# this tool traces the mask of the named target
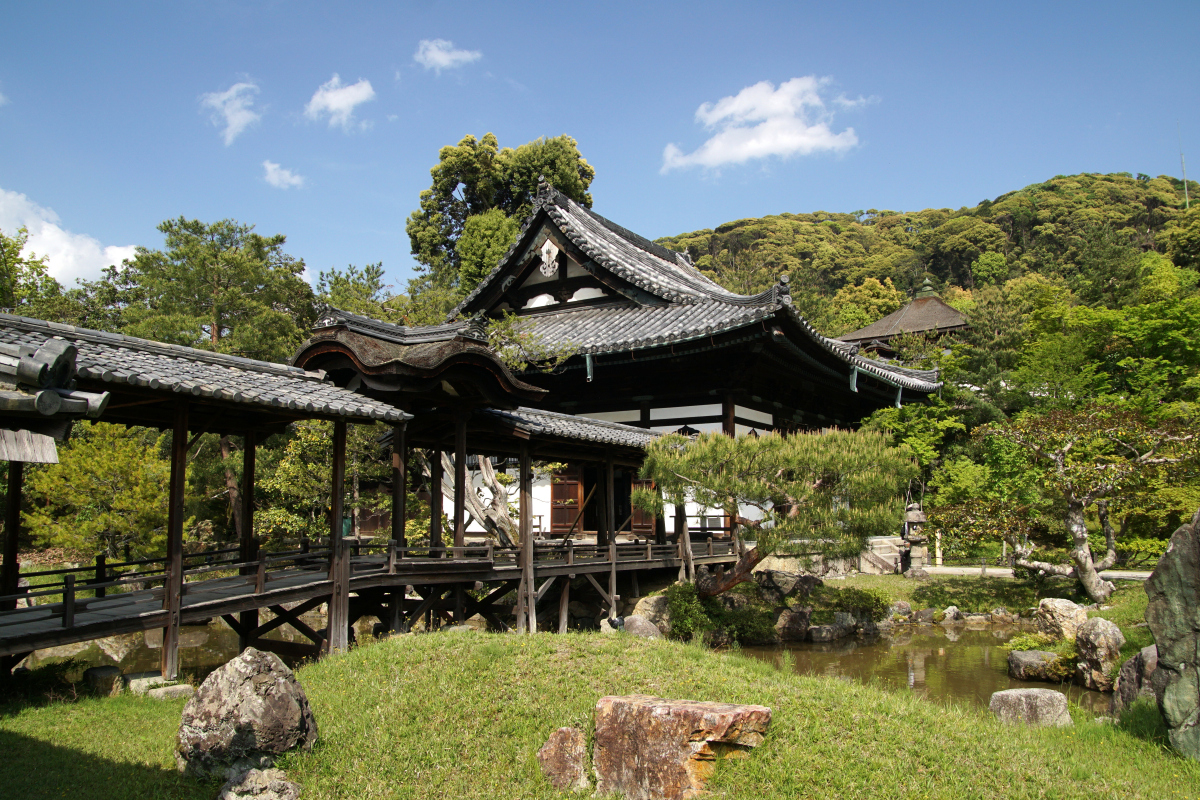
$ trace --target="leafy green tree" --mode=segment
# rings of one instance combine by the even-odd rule
[[[295,424],[275,469],[260,479],[259,485],[270,501],[262,512],[255,514],[255,534],[266,542],[280,537],[328,536],[332,494],[332,423],[308,419]],[[390,496],[363,492],[364,484],[377,482],[390,477],[390,463],[384,459],[377,439],[384,429],[379,425],[347,425],[345,509],[352,519],[355,534],[363,512],[372,512],[390,504]]]
[[[947,438],[964,433],[967,427],[959,417],[958,410],[939,397],[934,397],[927,403],[904,404],[899,408],[890,407],[878,410],[863,422],[863,430],[882,432],[890,436],[893,444],[905,447],[915,458],[921,470],[922,480],[927,479],[931,470],[939,460]]]
[[[60,284],[49,273],[44,257],[24,253],[29,236],[26,228],[19,228],[13,236],[7,236],[0,230],[0,307],[21,315],[54,321],[67,321],[72,315],[73,303],[64,293]]]
[[[848,285],[838,290],[832,301],[832,308],[836,314],[834,328],[840,334],[860,329],[878,320],[899,309],[905,303],[905,297],[893,284],[891,278],[886,278],[881,282],[875,278],[867,278],[859,285]]]
[[[459,294],[465,296],[487,275],[499,264],[500,260],[516,240],[521,222],[516,218],[507,216],[499,207],[468,217],[465,222],[462,233],[456,245],[456,251],[460,260]]]
[[[104,423],[78,424],[70,443],[60,448],[60,463],[34,469],[27,480],[32,509],[24,515],[25,523],[38,546],[61,547],[80,552],[102,552],[114,557],[136,558],[158,556],[165,549],[171,460],[164,456],[162,440],[155,432]],[[191,528],[192,520],[187,520],[184,528]]]
[[[1002,282],[1007,276],[1009,270],[1007,260],[1002,253],[991,251],[982,254],[970,265],[970,275],[974,285],[986,285]]]
[[[443,147],[439,153],[439,163],[431,169],[432,186],[421,193],[420,208],[412,213],[406,225],[414,257],[421,266],[419,276],[409,290],[410,295],[419,294],[430,286],[458,287],[463,255],[457,247],[470,217],[494,210],[519,221],[531,211],[541,176],[566,196],[590,208],[592,201],[588,188],[596,173],[579,152],[576,141],[568,136],[538,139],[516,148],[501,149],[494,134],[488,133],[481,140],[468,134],[457,145]],[[498,225],[492,224],[488,229],[492,234],[483,238],[477,230],[471,242],[472,256],[478,259],[480,238],[494,239]],[[472,269],[479,270],[477,259]]]
[[[719,434],[700,434],[694,441],[672,433],[650,444],[641,474],[662,490],[635,490],[634,505],[661,514],[663,502],[679,505],[689,499],[707,509],[722,509],[732,520],[740,557],[735,567],[718,576],[704,575],[697,578],[700,596],[713,596],[751,578],[753,567],[772,554],[818,552],[831,557],[853,556],[863,551],[866,537],[896,530],[902,520],[904,483],[917,474],[917,466],[907,447],[892,447],[884,435],[867,431],[830,430],[822,433],[732,437]],[[754,547],[747,549],[746,537],[754,538]]]
[[[1110,520],[1110,509],[1126,517],[1155,488],[1193,480],[1200,455],[1200,438],[1185,428],[1173,425],[1153,425],[1137,412],[1109,405],[1094,405],[1022,415],[1013,423],[981,429],[980,435],[1018,445],[1028,466],[1024,471],[1024,491],[1003,494],[993,491],[971,502],[935,513],[952,533],[969,537],[998,536],[1010,544],[1014,565],[1051,574],[1076,577],[1093,601],[1104,602],[1115,589],[1112,583],[1101,578],[1098,573],[1116,564],[1118,534]],[[1070,547],[1067,563],[1053,563],[1034,559],[1028,535],[1031,521],[1028,479],[1034,475],[1044,495],[1060,503]],[[1094,509],[1105,537],[1105,554],[1098,559],[1090,546],[1087,514]]]
[[[317,302],[357,314],[384,321],[397,322],[402,315],[403,297],[393,294],[385,283],[382,262],[359,268],[351,264],[343,272],[334,267],[328,272],[320,271],[315,292]]]
[[[259,359],[282,361],[292,356],[314,318],[312,290],[303,279],[304,262],[283,252],[284,235],[265,237],[254,232],[252,227],[227,219],[210,224],[182,218],[163,222],[157,229],[165,235],[166,250],[139,248],[134,258],[125,264],[119,279],[130,291],[115,301],[122,304],[125,333]]]

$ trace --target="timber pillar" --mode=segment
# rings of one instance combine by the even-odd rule
[[[256,457],[256,434],[251,430],[245,434],[243,453],[242,510],[242,528],[239,541],[239,561],[246,562],[257,560],[259,552],[253,531],[254,501]],[[259,615],[257,608],[241,612],[239,619],[243,632],[239,633],[239,652],[251,646],[253,638],[251,632],[257,628]],[[250,574],[251,567],[242,567],[241,574]]]
[[[186,459],[188,447],[188,402],[180,399],[175,406],[172,433],[167,536],[167,550],[163,599],[163,607],[167,612],[167,624],[163,631],[163,639],[161,657],[161,674],[164,679],[173,680],[178,676],[178,655],[183,583],[182,546],[186,476]]]
[[[433,548],[441,548],[443,544],[442,526],[443,506],[443,477],[442,454],[441,450],[431,450],[430,457],[431,486],[430,491],[430,523],[429,540],[432,557],[440,557],[444,554],[434,552]]]
[[[0,568],[0,595],[12,595],[17,593],[19,586],[19,561],[20,508],[23,491],[23,472],[24,462],[10,461],[8,467],[8,478],[4,522],[3,562]],[[0,605],[0,610],[11,610],[16,608],[16,600],[9,600]]]
[[[330,547],[331,552],[330,579],[332,583],[332,591],[328,603],[327,626],[327,641],[328,652],[345,652],[348,648],[349,608],[349,552],[343,539],[344,493],[346,438],[346,422],[339,420],[334,422],[332,472],[331,480]]]

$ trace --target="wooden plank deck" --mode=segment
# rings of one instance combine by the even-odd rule
[[[61,602],[0,612],[0,657],[109,636],[165,627],[168,619],[160,588],[77,600],[72,625],[65,626]],[[255,575],[221,577],[184,584],[180,624],[195,624],[219,616],[273,606],[295,603],[331,594],[333,587],[326,559],[318,557],[310,564],[290,567],[267,573],[262,592],[255,592]],[[350,557],[350,593],[372,590],[402,591],[404,586],[442,586],[480,583],[497,584],[520,581],[522,571],[517,552],[496,549],[490,558],[398,558],[391,572],[386,555],[377,553]],[[533,566],[536,579],[612,572],[614,565],[607,552],[585,546],[577,553],[563,546],[540,546]],[[616,573],[679,568],[682,564],[674,545],[620,545],[615,564]],[[693,557],[695,565],[728,565],[736,562],[736,554],[725,544],[711,555],[701,552]]]

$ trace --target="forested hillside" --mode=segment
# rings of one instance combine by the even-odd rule
[[[946,387],[933,403],[880,411],[866,422],[914,448],[925,477],[911,492],[932,507],[934,528],[945,534],[948,549],[976,553],[1003,538],[1037,574],[1073,567],[1096,598],[1105,595],[1089,565],[1151,562],[1174,527],[1200,505],[1200,472],[1197,468],[1197,401],[1200,397],[1200,208],[1187,208],[1200,187],[1171,178],[1123,174],[1061,176],[960,210],[790,214],[743,220],[658,241],[688,253],[699,268],[730,289],[745,293],[761,291],[787,272],[799,309],[831,336],[858,329],[900,307],[926,278],[932,280],[947,301],[967,314],[970,331],[935,341],[911,335],[899,343],[900,360],[911,366],[940,368]]]
[[[726,287],[749,294],[765,288],[786,272],[810,319],[833,334],[845,333],[830,302],[841,289],[845,300],[866,280],[891,281],[902,297],[910,295],[927,275],[939,286],[971,290],[1030,274],[1061,277],[1083,301],[1117,305],[1125,300],[1139,255],[1147,250],[1165,254],[1177,265],[1195,268],[1200,261],[1200,215],[1186,212],[1183,182],[1165,175],[1154,178],[1123,174],[1059,176],[966,208],[902,212],[872,209],[847,213],[784,214],[729,222],[717,227],[660,239],[662,245],[688,253],[699,268]],[[1198,185],[1191,181],[1193,198]]]

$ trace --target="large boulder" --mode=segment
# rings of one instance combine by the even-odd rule
[[[1151,699],[1155,697],[1152,681],[1157,665],[1157,645],[1149,645],[1125,662],[1120,671],[1116,680],[1110,705],[1110,715],[1118,716],[1131,706],[1139,697],[1147,697]]]
[[[823,580],[813,575],[765,569],[755,573],[754,577],[764,601],[773,606],[779,606],[784,605],[787,598],[796,595],[807,597],[815,587],[823,585]]]
[[[571,727],[564,727],[556,730],[538,752],[537,757],[543,773],[547,779],[556,789],[570,791],[583,791],[589,789],[590,785],[586,771],[586,737],[582,729]]]
[[[1030,726],[1051,726],[1058,727],[1071,726],[1073,722],[1068,712],[1066,696],[1060,692],[1048,689],[1010,689],[993,693],[990,699],[989,708],[1002,722],[1013,724],[1024,724]]]
[[[177,737],[176,761],[180,770],[199,777],[221,776],[227,779],[251,768],[264,769],[273,765],[275,757],[293,748],[311,749],[318,736],[317,726],[305,692],[290,670],[276,655],[249,648],[210,675],[185,707]]]
[[[280,769],[251,769],[233,777],[223,785],[216,800],[298,800],[302,789],[299,785],[286,779],[286,774]]]
[[[631,800],[683,800],[704,793],[706,782],[714,771],[716,758],[744,755],[745,750],[761,743],[771,719],[771,710],[767,707],[665,699],[642,695],[601,697],[596,706],[593,766],[597,779],[596,796],[616,795]]]
[[[930,578],[930,574],[924,569],[919,567],[912,567],[903,574],[905,578],[917,580],[927,580]]]
[[[648,620],[652,623],[665,635],[670,634],[670,612],[668,599],[664,594],[650,597],[642,597],[632,609],[631,616],[638,616]]]
[[[632,615],[624,618],[623,630],[627,633],[638,637],[658,639],[663,638],[663,634],[657,626],[649,620],[643,617],[636,615]]]
[[[1071,676],[1069,669],[1062,664],[1058,655],[1052,652],[1031,650],[1033,651],[1011,651],[1008,657],[1008,673],[1013,679],[1028,681],[1042,681],[1060,683]]]
[[[797,642],[804,641],[807,637],[812,611],[811,607],[798,607],[780,609],[776,618],[774,627],[777,638],[782,642]]]
[[[1107,692],[1113,689],[1113,674],[1120,660],[1120,649],[1125,644],[1125,639],[1118,626],[1108,620],[1098,617],[1087,620],[1078,630],[1076,636],[1076,649],[1078,654],[1076,679],[1079,684],[1093,690]]]
[[[1200,510],[1191,521],[1175,531],[1164,554],[1146,584],[1148,605],[1145,617],[1157,644],[1157,668],[1153,674],[1152,683],[1172,746],[1183,755],[1200,761]]]
[[[1079,627],[1087,621],[1087,610],[1069,600],[1058,598],[1045,598],[1040,601],[1035,614],[1035,620],[1039,632],[1063,640],[1074,641]]]

